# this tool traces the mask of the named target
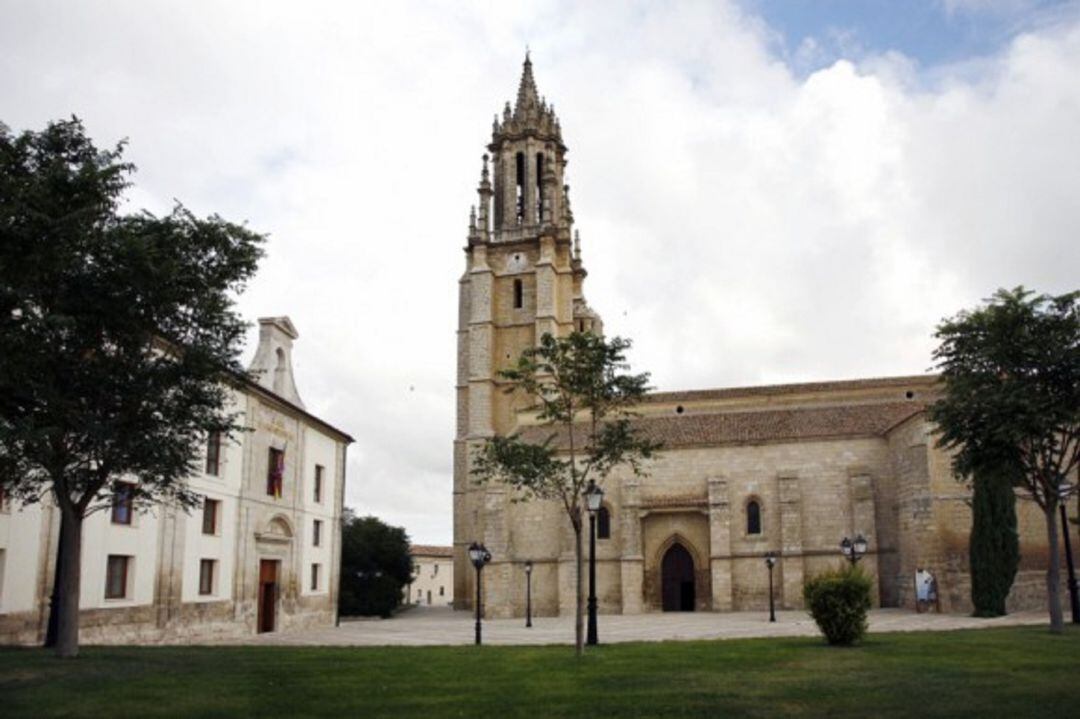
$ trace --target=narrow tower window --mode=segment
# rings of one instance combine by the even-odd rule
[[[501,170],[506,164],[496,155],[493,162],[493,168],[499,168],[499,171],[494,172],[494,194],[493,198],[494,206],[494,219],[495,227],[499,228],[503,227],[504,217],[504,200],[505,172]]]
[[[520,310],[523,306],[523,284],[521,279],[515,279],[513,282],[513,307]]]
[[[761,534],[761,528],[760,505],[755,499],[746,504],[747,530],[747,535],[757,535]]]
[[[536,172],[535,193],[537,213],[537,221],[542,221],[544,209],[544,201],[542,189],[543,167],[543,153],[537,153],[536,158]]]
[[[283,349],[279,347],[276,350],[276,363],[273,381],[273,391],[278,394],[283,394],[285,390],[285,380],[287,369],[286,355]]]
[[[606,506],[602,506],[597,513],[597,539],[609,539],[611,535],[611,531],[610,512]]]
[[[525,161],[525,154],[519,151],[516,155],[516,216],[517,224],[523,224],[524,220],[525,178],[526,180]]]

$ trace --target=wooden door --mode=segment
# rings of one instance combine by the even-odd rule
[[[692,556],[681,544],[677,543],[671,546],[664,556],[661,563],[662,585],[662,611],[694,611],[695,599],[694,565]]]
[[[278,591],[277,584],[278,560],[261,560],[260,567],[257,625],[259,633],[275,631],[277,597]]]

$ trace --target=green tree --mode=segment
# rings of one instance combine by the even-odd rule
[[[1055,297],[1039,295],[1020,287],[1013,290],[1000,290],[982,306],[941,322],[935,335],[941,342],[934,355],[942,374],[943,395],[930,409],[929,416],[940,428],[939,446],[953,450],[953,469],[958,478],[975,480],[1000,476],[999,472],[984,472],[991,466],[1006,472],[1023,491],[1022,497],[1035,501],[1045,516],[1049,555],[1047,586],[1051,631],[1063,632],[1057,511],[1059,504],[1077,491],[1076,473],[1080,454],[1080,291]]]
[[[122,480],[135,481],[128,495],[135,509],[162,502],[190,508],[201,501],[184,480],[194,472],[209,432],[238,432],[237,418],[227,410],[231,385],[243,374],[238,359],[245,326],[233,308],[235,295],[256,271],[262,237],[216,216],[200,220],[178,204],[168,216],[124,215],[118,210],[134,166],[121,161],[123,142],[110,150],[97,150],[77,117],[15,136],[0,124],[0,351],[0,480],[3,490],[19,502],[32,504],[49,496],[61,514],[57,604],[57,653],[63,657],[77,656],[82,524],[88,513],[110,507]]]
[[[538,422],[553,431],[541,442],[528,442],[519,434],[489,439],[475,455],[473,473],[480,481],[501,480],[516,490],[521,502],[535,499],[557,501],[566,512],[575,535],[576,589],[575,636],[577,654],[583,652],[583,492],[591,480],[598,485],[617,467],[626,466],[638,476],[644,473],[643,462],[661,447],[637,435],[631,423],[632,409],[648,392],[648,373],[630,374],[625,354],[632,342],[616,337],[609,341],[590,332],[574,332],[559,339],[544,333],[538,347],[524,350],[515,367],[499,373],[508,382],[507,393],[521,389],[538,404]]]
[[[969,554],[971,578],[971,595],[975,616],[986,617],[1002,616],[1006,614],[1006,600],[1018,569],[1020,554],[1017,526],[1015,485],[1019,479],[1013,477],[1007,464],[987,466],[974,472],[972,508],[972,525],[969,544]]]
[[[347,509],[343,518],[341,583],[339,613],[343,615],[374,615],[389,617],[402,601],[402,588],[413,581],[409,538],[403,528],[390,526],[373,516],[357,518]]]

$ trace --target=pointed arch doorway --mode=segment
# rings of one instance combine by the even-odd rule
[[[673,611],[694,611],[695,605],[695,575],[693,558],[688,550],[682,544],[675,542],[664,554],[661,564],[662,609],[666,612]]]

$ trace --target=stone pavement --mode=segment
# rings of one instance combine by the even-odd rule
[[[390,619],[346,619],[337,627],[316,628],[297,632],[266,634],[214,643],[310,646],[411,646],[472,644],[474,640],[474,619],[471,613],[436,607],[414,607]],[[769,623],[767,612],[699,613],[653,613],[638,615],[599,615],[598,628],[601,643],[765,637],[817,636],[818,631],[812,619],[804,611],[778,611],[776,623]],[[939,631],[1049,623],[1045,612],[1023,612],[993,619],[978,619],[966,615],[920,614],[901,609],[881,609],[870,612],[870,632]],[[523,619],[490,619],[483,622],[484,644],[518,645],[573,644],[573,617],[540,617],[533,619],[533,628],[525,628]]]

